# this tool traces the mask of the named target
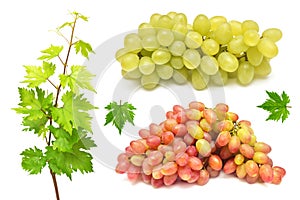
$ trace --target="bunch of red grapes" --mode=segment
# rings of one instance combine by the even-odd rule
[[[191,102],[188,109],[178,105],[173,106],[173,111],[166,112],[166,120],[159,124],[150,123],[149,129],[142,129],[138,132],[141,138],[130,142],[130,146],[126,147],[125,152],[118,156],[118,163],[116,167],[116,172],[121,174],[126,173],[129,180],[135,182],[141,180],[152,185],[156,188],[163,186],[168,186],[174,184],[179,181],[184,181],[188,183],[196,183],[199,185],[205,185],[209,180],[209,178],[217,177],[222,170],[226,174],[232,174],[240,179],[244,179],[249,183],[263,182],[267,183],[280,184],[286,172],[284,168],[278,166],[274,166],[272,160],[268,155],[272,148],[266,143],[257,141],[250,122],[246,120],[238,120],[238,114],[229,111],[228,105],[221,103],[217,104],[214,108],[206,108],[204,104],[200,102]]]

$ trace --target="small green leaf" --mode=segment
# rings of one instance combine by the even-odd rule
[[[56,128],[52,126],[50,126],[49,129],[51,131],[55,138],[55,140],[53,143],[53,148],[54,150],[57,149],[62,152],[72,152],[73,145],[78,142],[80,138],[79,137],[76,129],[73,129],[73,131],[71,135],[63,129],[61,128]]]
[[[59,56],[59,55],[63,49],[63,46],[57,46],[51,45],[50,47],[46,49],[41,51],[41,53],[42,53],[44,54],[37,59],[41,60],[46,60],[48,61],[58,56]]]
[[[270,120],[279,121],[281,118],[282,123],[287,119],[290,113],[288,109],[291,106],[288,106],[288,103],[290,103],[290,100],[287,94],[283,91],[281,95],[281,96],[275,92],[272,92],[266,91],[269,97],[264,103],[258,106],[257,107],[261,108],[269,112],[270,114],[266,120],[266,121]]]
[[[45,167],[46,163],[46,158],[41,150],[36,147],[34,149],[30,148],[23,151],[20,155],[22,155],[22,162],[21,164],[23,169],[27,171],[31,174],[37,174],[41,173],[42,169]]]
[[[37,87],[41,84],[47,81],[48,78],[54,74],[56,68],[55,64],[54,64],[47,62],[44,61],[42,66],[24,66],[26,70],[27,75],[25,76],[25,80],[21,82],[24,83],[28,83],[28,87],[35,88],[33,87]]]
[[[80,52],[82,55],[83,56],[87,58],[88,60],[89,56],[89,53],[95,53],[92,48],[90,44],[85,42],[81,40],[77,41],[74,45],[76,54],[78,54]]]
[[[112,123],[118,130],[120,135],[121,133],[123,128],[126,122],[128,122],[134,125],[134,122],[133,122],[135,114],[134,114],[133,110],[137,110],[136,109],[133,105],[126,102],[123,104],[117,104],[116,102],[112,102],[106,106],[105,109],[109,111],[106,116],[106,121],[104,125],[105,126],[110,123]]]

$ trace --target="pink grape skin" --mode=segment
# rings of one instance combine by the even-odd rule
[[[143,163],[142,164],[142,169],[143,173],[147,175],[151,175],[153,170],[153,166],[152,166],[148,163],[149,159],[147,158],[145,158]]]
[[[180,166],[184,166],[188,164],[188,158],[189,158],[188,154],[184,153],[186,152],[182,152],[177,154],[175,159],[176,163]]]
[[[204,139],[208,141],[209,143],[212,142],[212,138],[210,134],[206,132],[204,132]]]
[[[174,114],[176,114],[181,111],[185,110],[184,109],[181,105],[175,105],[174,104],[173,109]]]
[[[164,164],[163,165],[161,169],[161,173],[166,176],[169,176],[174,174],[177,173],[178,167],[178,165],[174,162],[168,162]]]
[[[233,129],[234,125],[232,121],[227,120],[223,120],[217,123],[217,127],[218,131],[231,131]]]
[[[161,143],[161,138],[158,136],[154,135],[150,135],[148,138],[147,136],[146,143],[149,147],[151,149],[157,149],[157,148]]]
[[[171,175],[166,175],[163,177],[163,181],[164,185],[168,186],[172,185],[177,181],[178,175],[176,172],[175,174]]]
[[[283,178],[286,174],[286,170],[284,168],[277,166],[275,166],[274,165],[273,170],[278,171],[281,175]]]
[[[195,141],[195,137],[194,139],[190,134],[186,134],[183,138],[183,140],[186,144],[187,145],[189,146],[194,144],[196,140]]]
[[[221,151],[220,149],[219,155],[221,158],[221,159],[225,160],[231,157],[232,155],[232,154],[229,150],[228,145],[221,147]]]
[[[199,121],[201,118],[201,112],[199,110],[193,109],[186,109],[185,111],[186,117],[187,115],[188,120],[194,120]]]
[[[128,155],[127,157],[126,153],[122,153],[118,155],[117,160],[119,162],[121,162],[125,160],[128,160]]]
[[[192,156],[188,158],[188,167],[189,165],[192,170],[196,170],[198,171],[202,169],[203,168],[203,164],[201,160],[197,157],[193,156]]]
[[[229,120],[233,122],[236,122],[239,118],[239,116],[235,113],[231,112],[227,112],[226,115],[225,119]]]
[[[202,120],[201,118],[199,125],[202,130],[206,132],[210,132],[212,129],[212,125],[209,123],[207,121],[204,117]]]
[[[122,174],[126,173],[128,170],[130,166],[130,162],[127,160],[122,160],[121,162],[120,160],[115,169],[115,170],[117,173]]]
[[[176,125],[172,128],[172,132],[176,135],[174,136],[181,137],[187,134],[187,129],[186,125],[182,124],[178,124]]]
[[[171,143],[172,142],[174,138],[174,134],[170,131],[165,131],[167,132],[163,132],[161,138],[162,143],[167,145]]]
[[[230,158],[232,159],[227,160],[225,164],[224,165],[223,170],[225,174],[230,174],[235,172],[237,167],[236,163],[234,162],[234,158]]]
[[[127,174],[128,179],[132,182],[134,182],[138,181],[141,176],[141,167],[138,167],[131,164],[128,169]]]
[[[127,146],[125,149],[125,152],[128,157],[134,155],[135,154],[132,149],[131,146]]]
[[[249,146],[251,145],[245,144],[241,144],[239,149],[241,154],[247,158],[250,159],[252,159],[255,151],[254,151],[253,147]]]
[[[257,175],[252,177],[247,174],[245,178],[247,183],[252,184],[256,183],[258,181],[259,177],[258,173]]]
[[[212,124],[216,122],[217,118],[217,116],[214,110],[210,109],[206,109],[203,111],[203,115],[205,119],[206,119],[209,124]]]
[[[205,105],[203,103],[195,101],[193,101],[189,103],[189,108],[192,109],[196,109],[200,111],[203,111],[205,109]]]
[[[222,169],[223,163],[222,165],[222,160],[218,155],[214,154],[210,156],[208,162],[209,166],[214,170],[218,171]]]
[[[208,183],[209,179],[209,174],[207,170],[203,169],[201,171],[200,169],[199,177],[197,181],[197,184],[202,186]]]
[[[273,181],[273,170],[271,166],[267,164],[264,164],[260,166],[259,171],[260,178],[261,178],[263,182],[270,183]]]
[[[175,121],[179,124],[183,124],[187,122],[188,120],[188,118],[184,110],[182,111],[181,111],[177,113],[175,118],[173,118],[177,120]]]
[[[162,164],[159,164],[155,166],[152,171],[152,177],[155,179],[161,179],[163,176],[162,172],[161,174]]]
[[[173,127],[178,124],[176,120],[174,119],[166,119],[164,122],[164,128],[168,131],[172,131]]]
[[[187,180],[188,183],[194,183],[198,180],[200,175],[199,171],[192,170],[191,172],[191,176],[190,179]]]
[[[231,136],[230,132],[226,131],[221,131],[223,132],[220,132],[216,140],[216,143],[220,146],[224,146],[228,144],[231,138]]]
[[[267,154],[271,152],[272,148],[271,150],[271,146],[263,142],[258,142],[254,144],[254,150],[257,152],[262,152]]]
[[[248,176],[253,177],[257,176],[259,173],[259,168],[257,164],[257,163],[252,160],[248,160],[247,162],[246,160],[245,167],[246,171]]]
[[[223,103],[218,103],[215,107],[214,109],[216,113],[219,120],[224,120],[226,116],[226,112],[228,112],[229,107],[227,107],[229,106]]]
[[[237,131],[237,135],[242,143],[247,144],[251,141],[251,135],[248,130],[247,130],[243,128],[242,128]]]
[[[240,164],[242,165],[237,166],[236,173],[237,177],[241,179],[244,179],[246,177],[247,173],[246,171],[245,164]]]
[[[162,127],[154,123],[151,123],[149,126],[150,133],[151,135],[155,135],[161,137],[161,135],[163,131]]]
[[[132,141],[130,142],[130,146],[133,152],[137,154],[141,154],[145,153],[146,149],[146,146],[141,142],[137,140],[136,141]]]
[[[240,144],[240,139],[235,135],[233,135],[233,137],[232,135],[228,144],[228,148],[231,153],[237,153],[239,150],[240,146],[241,142]]]
[[[208,165],[206,168],[209,173],[209,175],[211,178],[215,178],[219,176],[220,174],[220,170],[216,170],[212,169],[212,167]]]
[[[185,143],[182,141],[180,141],[173,144],[173,150],[175,153],[176,154],[183,152],[187,151],[186,150],[186,146],[187,147]]]
[[[155,166],[162,162],[164,156],[163,155],[160,151],[153,151],[148,155],[147,159],[148,157],[148,162],[151,166]]]
[[[173,111],[169,111],[167,112],[166,113],[166,118],[168,119],[172,119],[174,115]]]
[[[190,179],[192,175],[192,171],[190,167],[187,165],[185,166],[179,166],[178,169],[178,176],[179,176],[181,180],[186,181]]]
[[[144,139],[145,139],[150,136],[150,131],[146,129],[140,129],[139,132],[139,136]]]
[[[175,158],[176,154],[172,151],[167,151],[164,155],[166,160],[167,159],[169,161],[175,161]]]
[[[251,127],[249,126],[251,126],[251,122],[247,120],[243,120],[239,121],[238,125],[240,126],[243,125]]]
[[[169,145],[160,144],[157,148],[157,150],[161,152],[163,154],[164,154],[169,151],[173,151],[173,147]]]
[[[261,152],[255,152],[253,158],[252,158],[256,163],[261,164],[267,164],[269,160],[269,158],[265,153]]]
[[[195,146],[194,145],[190,145],[192,146],[188,146],[186,149],[186,152],[190,157],[195,156],[197,156],[197,150]]]
[[[155,188],[159,188],[163,186],[164,185],[163,178],[163,177],[160,179],[155,179],[152,177],[151,181],[151,185]]]
[[[143,182],[149,184],[151,183],[152,175],[147,175],[143,173],[142,172],[141,177]]]

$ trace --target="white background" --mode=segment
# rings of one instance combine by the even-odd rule
[[[23,64],[38,64],[35,59],[40,56],[39,51],[46,48],[51,44],[60,45],[61,40],[57,39],[56,35],[48,30],[53,29],[70,18],[66,13],[75,10],[90,17],[90,21],[86,24],[81,23],[77,32],[83,40],[91,43],[93,47],[97,47],[105,41],[118,34],[136,29],[140,23],[148,21],[151,14],[157,13],[165,14],[170,11],[184,12],[191,23],[195,16],[202,13],[210,17],[217,15],[223,15],[229,20],[235,19],[241,21],[248,19],[255,20],[260,26],[261,30],[271,27],[279,27],[283,33],[283,39],[278,42],[279,50],[278,56],[271,61],[274,70],[267,79],[257,80],[247,87],[243,87],[237,84],[229,84],[224,88],[226,103],[230,106],[230,110],[239,114],[240,118],[247,119],[251,121],[258,140],[268,142],[274,150],[270,153],[275,165],[283,166],[286,170],[287,174],[279,186],[267,184],[258,184],[250,185],[230,176],[223,176],[210,180],[208,184],[204,186],[182,184],[166,188],[154,189],[150,186],[140,183],[133,185],[127,179],[125,175],[116,174],[112,166],[107,166],[98,159],[94,160],[94,173],[85,175],[75,174],[71,183],[65,176],[57,177],[62,200],[74,199],[100,199],[107,198],[114,199],[118,198],[127,199],[170,199],[197,198],[230,199],[234,198],[249,199],[258,198],[263,199],[284,198],[288,195],[295,197],[299,178],[299,122],[300,95],[299,90],[299,21],[300,17],[298,7],[293,4],[298,1],[263,1],[259,0],[245,1],[217,1],[201,0],[195,1],[163,0],[112,0],[106,1],[76,0],[68,1],[54,0],[50,1],[16,0],[0,2],[0,51],[1,65],[0,82],[2,94],[0,98],[0,122],[1,126],[0,153],[0,199],[46,199],[55,200],[51,177],[46,168],[41,175],[31,176],[22,170],[20,153],[26,148],[36,145],[43,146],[42,142],[31,133],[22,133],[21,118],[11,108],[16,107],[18,102],[17,86],[22,86],[19,82],[23,79],[24,71]],[[171,109],[174,104],[179,103],[180,94],[175,94],[167,89],[159,89],[152,92],[137,91],[132,93],[130,100],[138,109],[136,113],[136,125],[142,127],[153,121],[159,122],[160,118],[150,118],[150,109],[156,105],[161,105],[165,111]],[[291,99],[291,114],[285,123],[270,121],[266,122],[267,112],[256,107],[266,99],[265,90],[275,91],[281,93],[284,89]],[[111,101],[115,85],[121,78],[119,66],[115,61],[104,74],[101,83],[97,88],[96,106],[100,106],[95,120],[102,126],[106,112],[103,107]],[[123,150],[134,138],[127,134],[120,136],[113,127],[100,127],[104,135],[116,148]],[[207,91],[195,92],[196,100],[201,101],[211,107],[213,101]],[[109,150],[99,147],[99,151],[103,151],[110,156]],[[111,156],[111,160],[115,161],[116,157]],[[80,59],[73,61],[84,62]]]

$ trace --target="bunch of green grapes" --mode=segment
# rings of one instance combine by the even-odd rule
[[[126,173],[129,180],[135,182],[141,180],[156,187],[167,186],[172,185],[180,181],[202,185],[207,184],[210,178],[217,177],[222,170],[226,174],[231,174],[251,184],[258,182],[280,184],[286,173],[285,169],[281,167],[273,165],[273,162],[269,155],[271,148],[267,143],[257,141],[256,137],[249,121],[243,120],[238,120],[238,114],[229,111],[228,105],[221,103],[217,104],[214,108],[207,108],[202,102],[190,102],[188,109],[178,105],[173,106],[173,110],[166,113],[166,119],[159,124],[151,123],[148,128],[141,129],[139,132],[140,139],[132,140],[129,146],[125,148],[125,152],[118,155],[118,163],[115,169],[117,173],[123,174]]]
[[[282,32],[276,28],[271,28],[267,29],[260,34],[258,24],[252,20],[246,20],[242,22],[234,20],[229,21],[223,16],[216,16],[209,18],[203,14],[197,15],[192,24],[188,23],[186,15],[182,13],[170,12],[165,15],[155,13],[150,17],[150,21],[140,24],[138,28],[138,33],[129,33],[124,39],[124,48],[119,49],[116,53],[116,58],[121,64],[123,77],[130,79],[140,79],[142,86],[146,89],[152,89],[159,85],[160,80],[167,80],[172,79],[179,84],[183,84],[190,81],[194,88],[198,90],[205,89],[210,82],[217,85],[222,85],[226,84],[229,78],[236,78],[240,84],[246,85],[252,82],[255,76],[264,77],[271,73],[270,60],[278,54],[278,49],[276,42],[282,38]]]

